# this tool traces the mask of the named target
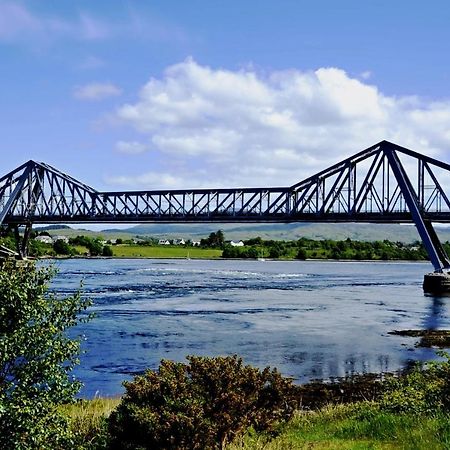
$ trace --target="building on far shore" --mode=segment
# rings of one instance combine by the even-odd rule
[[[37,241],[47,244],[52,244],[54,242],[52,238],[52,237],[44,235],[40,236],[38,236],[34,239]]]

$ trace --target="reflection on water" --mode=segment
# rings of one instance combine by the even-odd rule
[[[57,262],[60,270],[52,289],[65,293],[75,292],[83,279],[83,289],[94,301],[93,311],[98,315],[92,322],[78,327],[77,332],[86,335],[85,350],[76,374],[86,385],[81,395],[89,397],[98,392],[104,396],[122,392],[121,382],[148,368],[156,368],[163,357],[182,361],[188,353],[208,356],[238,353],[249,363],[262,367],[269,365],[278,367],[282,373],[302,382],[315,378],[330,378],[358,373],[392,371],[404,366],[412,360],[425,360],[433,357],[434,350],[414,348],[415,338],[388,335],[393,329],[449,328],[449,299],[424,296],[421,286],[423,274],[430,270],[427,263],[386,263],[316,262],[156,260],[66,260]]]
[[[433,330],[443,329],[443,323],[445,323],[446,303],[450,302],[450,297],[442,296],[435,296],[427,295],[426,297],[429,304],[429,310],[427,314],[426,314],[422,323],[422,329]]]

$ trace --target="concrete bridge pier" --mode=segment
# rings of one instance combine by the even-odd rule
[[[450,293],[450,272],[440,271],[442,272],[434,272],[425,274],[423,284],[423,289],[425,293],[436,294],[441,294]]]

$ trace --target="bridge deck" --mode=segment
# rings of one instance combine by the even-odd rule
[[[232,222],[342,222],[415,223],[433,264],[437,269],[450,267],[450,262],[435,235],[431,222],[450,223],[450,193],[446,193],[450,165],[386,141],[383,141],[289,187],[139,191],[127,192],[100,192],[46,164],[30,161],[0,178],[0,224],[11,225],[41,223],[126,223],[157,222],[161,223]]]

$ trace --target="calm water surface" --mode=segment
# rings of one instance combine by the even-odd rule
[[[423,275],[431,270],[430,263],[317,262],[161,260],[78,260],[57,261],[59,272],[53,283],[53,289],[64,294],[74,293],[82,280],[84,293],[94,300],[93,311],[98,315],[91,323],[80,325],[76,331],[85,335],[84,354],[75,373],[85,384],[81,396],[120,394],[123,390],[121,383],[147,368],[157,368],[162,357],[181,361],[189,354],[213,356],[238,353],[249,363],[260,367],[275,366],[285,375],[301,382],[316,378],[328,378],[356,373],[392,371],[404,366],[413,360],[431,359],[434,354],[434,350],[414,348],[416,339],[389,335],[388,331],[415,328],[450,328],[449,310],[450,298],[437,298],[424,295],[421,286]]]

